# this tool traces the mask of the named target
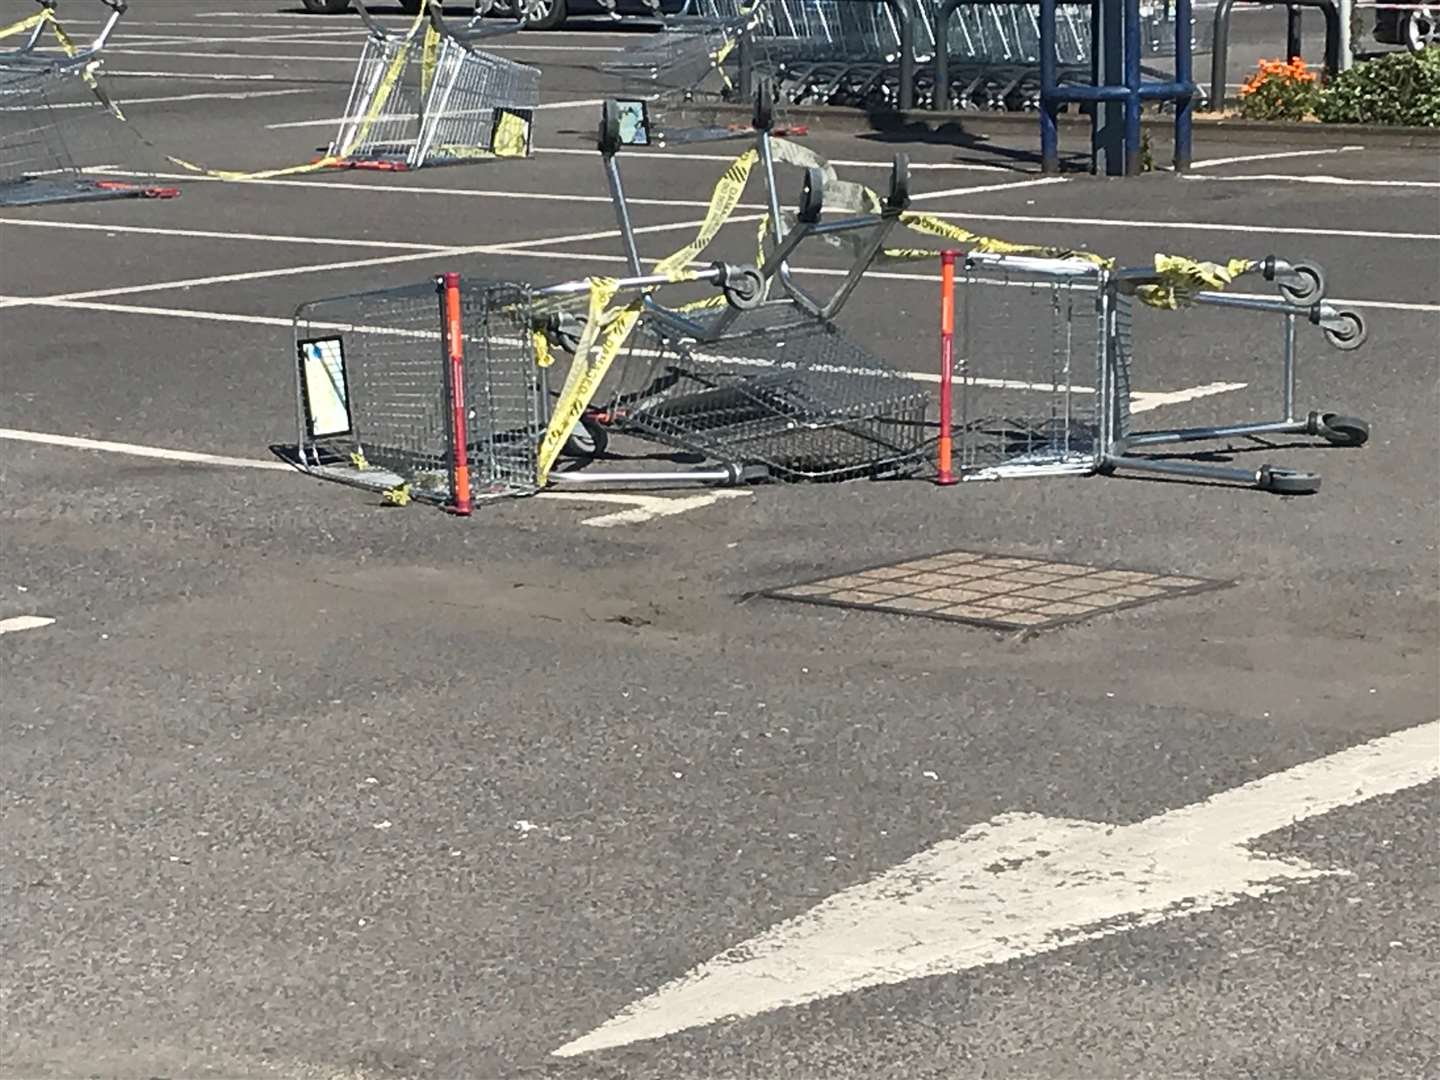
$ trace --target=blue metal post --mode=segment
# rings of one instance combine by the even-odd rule
[[[1059,104],[1058,100],[1056,42],[1056,0],[1040,0],[1040,18],[1039,33],[1041,96],[1040,109],[1042,173],[1055,174],[1060,172],[1057,121]]]
[[[1191,29],[1192,9],[1191,0],[1176,0],[1175,7],[1176,33],[1175,82],[1191,89],[1185,96],[1177,99],[1175,109],[1173,166],[1177,172],[1189,172],[1192,156],[1192,121],[1195,99],[1192,64],[1192,36]],[[1219,109],[1224,101],[1216,103],[1213,107]]]
[[[1092,170],[1114,176],[1125,175],[1125,123],[1126,107],[1122,96],[1107,95],[1097,101],[1095,116],[1092,122]],[[1100,50],[1101,86],[1113,89],[1121,94],[1127,85],[1124,57],[1124,30],[1125,0],[1096,0],[1100,10],[1100,35],[1092,41],[1092,47]]]
[[[1141,171],[1141,64],[1139,0],[1124,0],[1124,84],[1127,91],[1125,102],[1125,150],[1124,173],[1128,176],[1138,175]]]

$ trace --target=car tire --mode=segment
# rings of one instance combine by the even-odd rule
[[[303,5],[308,12],[314,14],[341,14],[350,8],[350,0],[302,0]]]
[[[564,24],[568,17],[568,8],[566,0],[530,0],[529,7],[538,13],[526,23],[526,28],[534,30],[553,30]],[[517,12],[517,0],[513,0],[508,9],[513,18]]]

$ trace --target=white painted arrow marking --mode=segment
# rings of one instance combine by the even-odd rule
[[[916,855],[869,882],[841,891],[810,910],[720,955],[634,1004],[591,1033],[553,1051],[566,1057],[654,1038],[723,1020],[744,1018],[869,987],[997,964],[1267,895],[1293,882],[1348,872],[1254,853],[1242,845],[1298,821],[1440,778],[1440,722],[1436,720],[1254,781],[1199,802],[1126,827],[1024,814],[1005,814]]]
[[[45,627],[53,624],[57,620],[53,618],[40,616],[24,615],[4,619],[0,619],[0,635]]]

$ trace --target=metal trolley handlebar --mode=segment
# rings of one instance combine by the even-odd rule
[[[103,50],[119,21],[128,9],[127,0],[97,0],[110,11],[96,37],[87,45],[71,54],[58,57],[52,54],[36,54],[36,50],[47,26],[52,23],[59,29],[59,23],[57,18],[58,0],[35,0],[49,17],[36,23],[23,44],[14,50],[0,52],[0,64],[33,71],[38,65],[59,69],[69,69],[88,62]]]

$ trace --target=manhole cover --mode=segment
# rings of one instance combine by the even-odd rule
[[[772,598],[941,619],[1001,629],[1044,628],[1163,599],[1224,587],[1228,582],[1140,570],[1050,561],[970,551],[954,551],[765,591]]]

